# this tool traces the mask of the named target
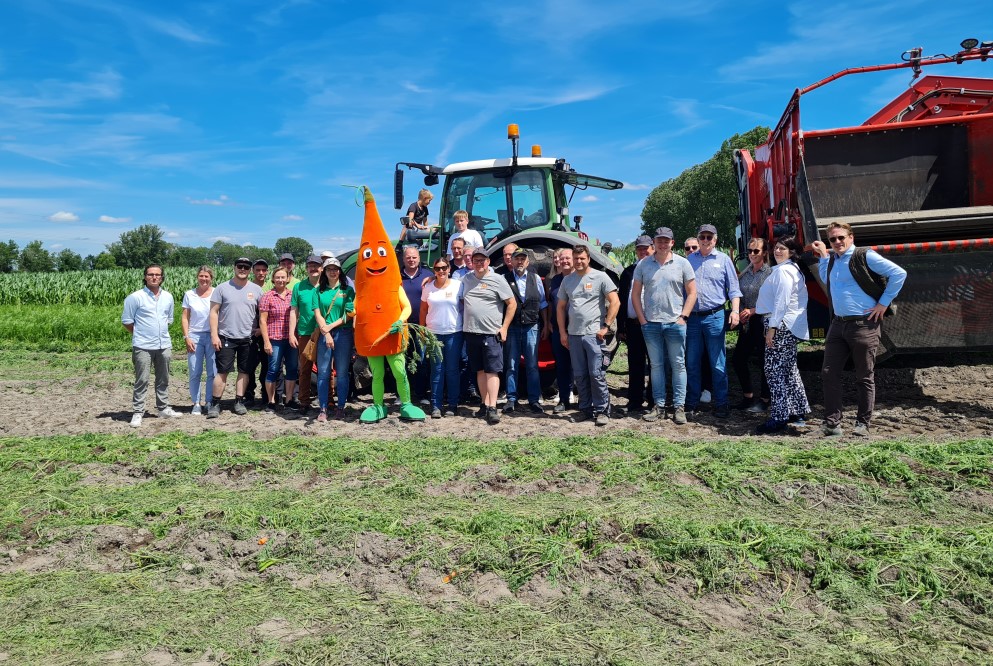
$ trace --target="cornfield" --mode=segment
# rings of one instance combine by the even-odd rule
[[[0,306],[11,305],[63,305],[122,306],[127,295],[143,286],[143,271],[139,269],[117,269],[119,270],[79,271],[60,273],[20,273],[0,274]],[[165,269],[166,278],[163,286],[172,294],[176,301],[177,315],[184,292],[196,286],[197,269],[193,267],[173,267]],[[232,277],[232,267],[215,267],[215,285]]]

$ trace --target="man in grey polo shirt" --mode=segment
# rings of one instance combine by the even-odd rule
[[[574,378],[579,394],[578,413],[573,420],[594,419],[597,426],[605,426],[609,421],[609,395],[607,387],[605,362],[610,361],[604,354],[605,338],[616,319],[620,306],[617,287],[604,272],[591,268],[589,250],[585,245],[576,245],[572,252],[575,271],[563,279],[558,292],[557,316],[562,346],[569,348]]]
[[[470,370],[476,373],[482,404],[478,415],[486,418],[490,425],[498,423],[500,419],[496,406],[499,389],[499,375],[503,370],[503,346],[507,339],[508,330],[517,308],[517,303],[506,279],[490,270],[489,255],[480,248],[474,251],[471,261],[474,271],[463,278],[461,286],[464,310],[463,319],[463,329]]]
[[[674,422],[685,425],[686,370],[684,364],[687,321],[696,301],[695,275],[689,261],[673,252],[673,231],[668,227],[659,227],[654,234],[655,254],[640,261],[634,271],[632,287],[632,303],[641,326],[649,356],[651,369],[653,406],[643,417],[645,421],[655,421],[664,418],[666,389],[666,355],[672,375]]]
[[[233,410],[236,415],[244,415],[247,411],[244,400],[248,380],[251,337],[256,321],[259,303],[264,291],[248,279],[252,264],[248,258],[243,257],[236,260],[233,279],[216,286],[211,296],[210,324],[212,343],[215,350],[216,371],[213,390],[213,402],[208,408],[207,418],[218,418],[220,409],[220,401],[226,384],[227,376],[237,361],[236,395]]]

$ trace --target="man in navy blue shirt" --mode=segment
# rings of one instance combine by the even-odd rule
[[[401,272],[402,287],[410,303],[412,308],[408,323],[413,324],[419,324],[420,307],[422,288],[426,280],[433,277],[433,272],[421,264],[419,249],[415,246],[405,246],[403,252],[403,264]],[[409,379],[412,393],[412,401],[428,404],[427,399],[429,376],[428,365],[425,361],[425,351],[420,344],[416,343],[417,338],[413,336],[412,341],[407,350],[408,355],[416,353],[418,360],[417,372]]]

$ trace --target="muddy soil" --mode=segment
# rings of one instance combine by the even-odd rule
[[[590,422],[574,422],[574,413],[552,414],[554,399],[545,399],[543,416],[524,411],[504,416],[499,424],[491,426],[474,417],[476,406],[461,406],[458,416],[413,423],[400,422],[395,406],[387,419],[373,425],[359,424],[358,415],[369,402],[368,395],[349,405],[345,419],[316,423],[316,409],[304,418],[293,419],[252,410],[245,416],[234,415],[227,400],[218,419],[190,415],[190,402],[185,380],[185,358],[177,356],[169,389],[170,403],[184,415],[179,419],[158,418],[150,408],[138,434],[148,436],[174,431],[197,434],[210,430],[246,432],[263,439],[289,435],[321,437],[344,436],[360,439],[385,439],[438,436],[479,440],[520,439],[542,434],[555,435],[632,431],[660,435],[676,440],[750,436],[765,416],[734,412],[728,420],[714,419],[707,404],[699,418],[685,426],[677,426],[670,420],[653,424],[625,415],[627,374],[612,369],[609,376],[615,418],[605,427],[596,427]],[[876,368],[877,401],[871,436],[875,438],[919,438],[939,441],[993,436],[993,358],[989,355],[897,357]],[[46,436],[90,433],[131,434],[131,377],[123,373],[94,373],[53,382],[42,376],[36,379],[0,379],[0,436]],[[800,353],[801,372],[813,410],[806,428],[792,431],[793,436],[812,439],[820,437],[820,419],[823,415],[819,351]],[[853,377],[849,371],[845,392],[847,429],[853,425],[855,399]],[[730,378],[732,404],[741,397],[735,377]],[[226,392],[227,399],[233,396],[233,379]]]

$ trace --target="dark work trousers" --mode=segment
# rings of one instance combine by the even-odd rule
[[[880,323],[862,319],[851,321],[842,321],[836,318],[831,323],[826,337],[821,375],[824,395],[825,423],[829,426],[838,426],[842,418],[842,376],[847,361],[850,356],[854,364],[857,395],[857,423],[870,425],[875,399],[874,370],[875,357],[880,337]]]
[[[740,384],[744,393],[754,393],[754,386],[749,362],[753,358],[757,358],[759,362],[759,367],[763,369],[761,373],[761,399],[768,403],[770,399],[770,391],[764,370],[765,342],[763,331],[762,318],[757,315],[750,320],[746,326],[739,328],[737,341],[732,355],[731,362]]]
[[[640,409],[645,405],[646,387],[646,371],[648,364],[648,354],[641,326],[637,318],[629,318],[626,322],[625,329],[628,363],[628,374],[627,409]],[[647,394],[649,397],[648,404],[653,404],[652,398],[650,377],[647,381],[649,386]]]
[[[269,355],[264,352],[264,341],[261,335],[253,338],[250,348],[248,382],[245,393],[245,397],[254,397],[256,388],[258,385],[260,396],[263,402],[268,400],[265,383],[269,362]],[[276,389],[275,393],[277,398],[283,394],[283,370],[281,365],[278,371],[276,382]],[[258,378],[256,382],[255,369],[258,368]]]
[[[552,348],[553,356],[555,360],[556,380],[559,397],[559,402],[569,406],[573,393],[573,375],[570,350],[562,345],[560,339],[560,334],[557,328],[553,328],[550,338]]]

